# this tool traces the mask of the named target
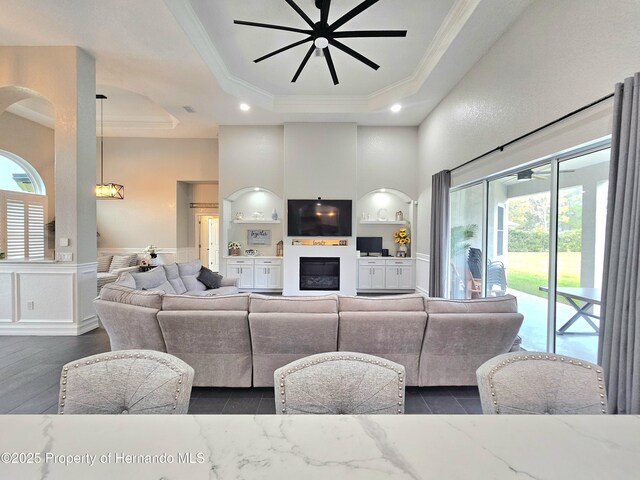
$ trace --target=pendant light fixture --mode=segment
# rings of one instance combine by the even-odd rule
[[[103,103],[107,96],[98,93],[95,98],[100,100],[100,167],[101,171],[100,184],[96,184],[96,199],[124,199],[124,187],[125,186],[113,183],[105,183],[103,177],[103,159],[104,155],[103,134],[103,126],[104,122],[103,117]]]

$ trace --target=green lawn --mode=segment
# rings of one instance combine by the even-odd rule
[[[547,293],[539,290],[539,286],[546,286],[548,282],[548,253],[540,252],[509,252],[507,258],[508,265],[507,274],[508,286],[513,289],[541,297],[547,298]],[[558,257],[558,286],[571,287],[580,287],[580,274],[581,252],[559,252]]]

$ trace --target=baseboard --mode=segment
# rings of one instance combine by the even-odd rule
[[[93,316],[84,321],[80,326],[69,322],[59,323],[51,322],[51,325],[44,326],[41,321],[36,324],[30,324],[26,323],[22,324],[13,322],[12,323],[0,324],[0,336],[78,336],[93,330],[99,327],[97,316]]]

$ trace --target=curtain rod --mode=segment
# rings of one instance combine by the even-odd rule
[[[496,152],[502,152],[507,147],[525,138],[564,120],[587,109],[613,97],[615,93],[611,93],[603,97],[573,111],[546,124],[520,136],[504,144],[478,156],[466,162],[451,169],[451,172],[466,166],[484,157]]]

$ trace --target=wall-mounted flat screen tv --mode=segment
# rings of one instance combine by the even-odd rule
[[[352,200],[329,200],[319,199],[317,200],[288,200],[288,230],[287,232],[289,236],[352,236]]]

